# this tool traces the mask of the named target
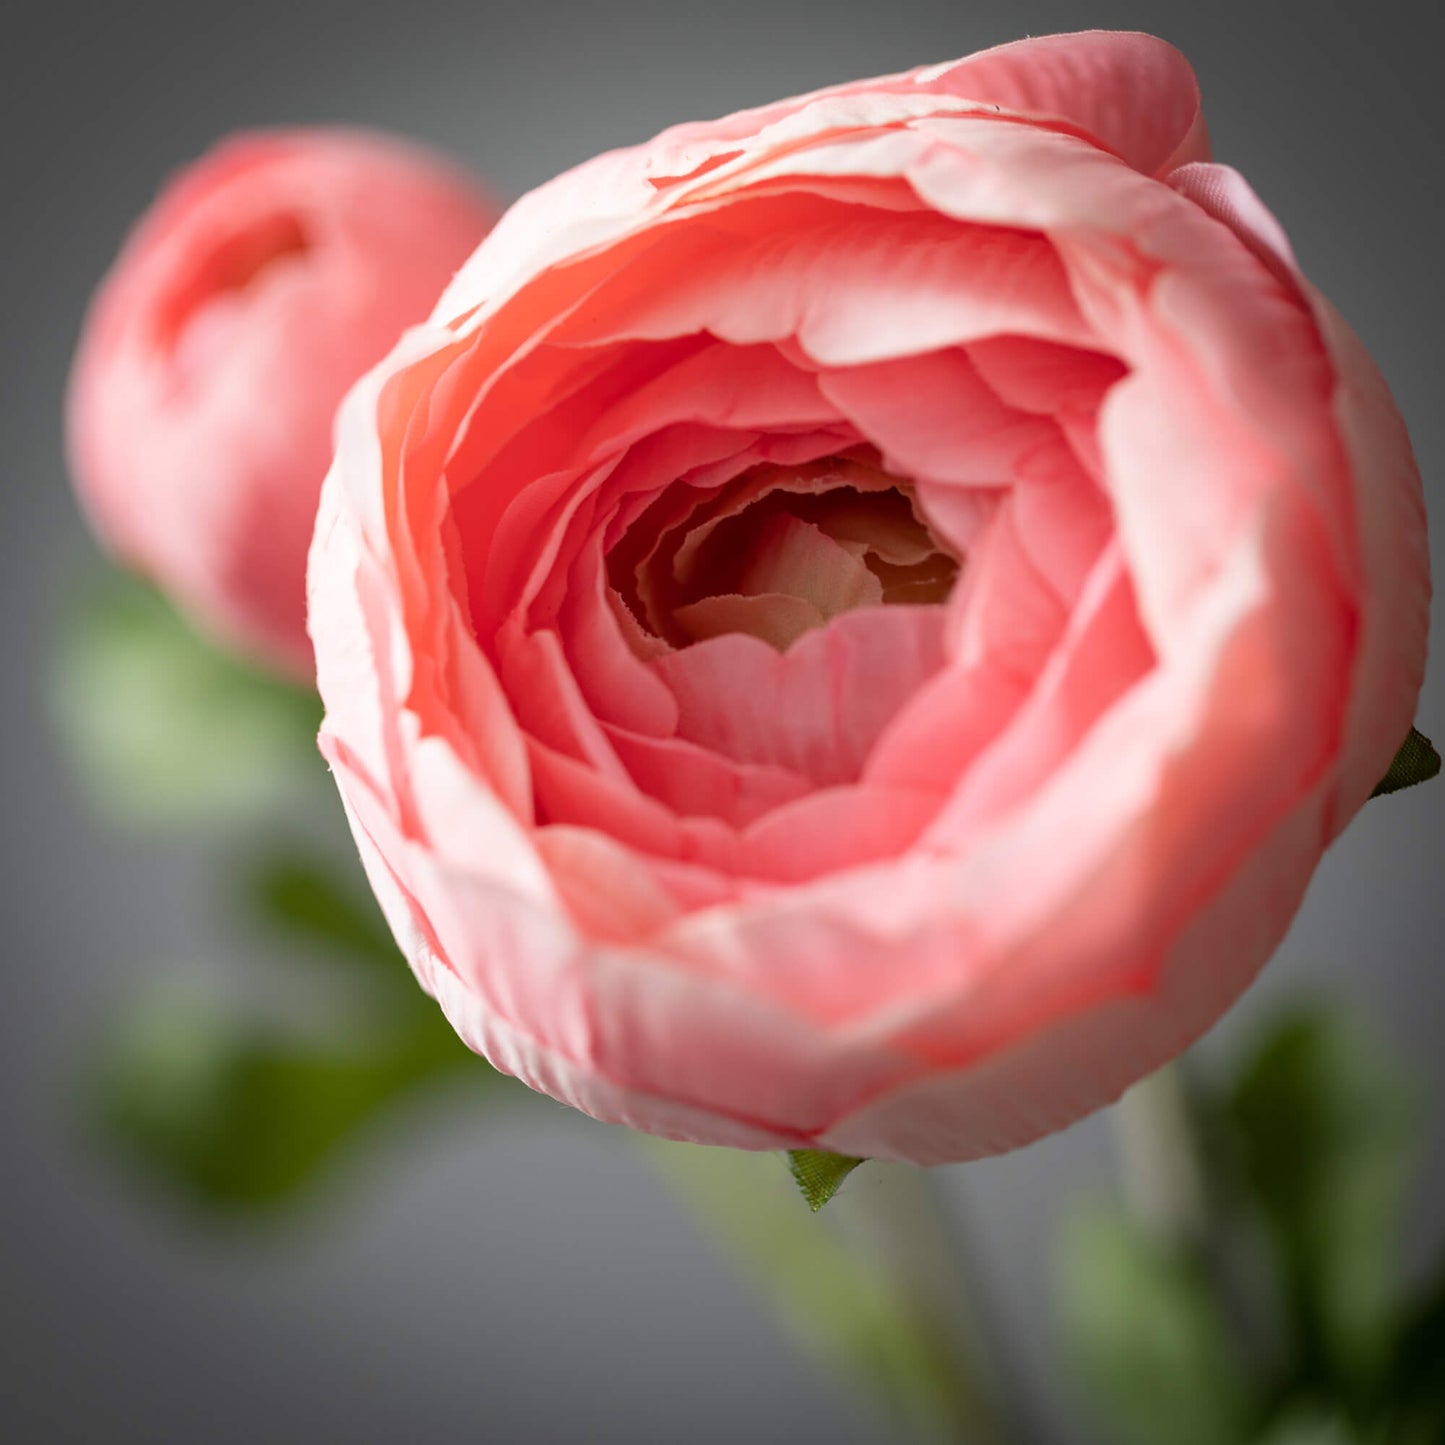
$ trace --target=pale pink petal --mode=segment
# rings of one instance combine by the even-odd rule
[[[1298,286],[1300,274],[1291,244],[1278,221],[1265,207],[1243,176],[1231,167],[1207,163],[1182,165],[1167,176],[1168,185],[1201,207],[1208,215],[1230,227],[1262,263],[1284,284],[1292,288]]]
[[[679,707],[679,735],[742,762],[780,766],[806,775],[819,786],[855,780],[872,745],[899,707],[943,664],[941,608],[894,606],[865,609],[840,615],[826,627],[809,632],[784,654],[756,638],[732,632],[660,658],[651,664],[673,692]]]
[[[647,1093],[692,1104],[700,1111],[722,1108],[729,1117],[749,1120],[759,1129],[790,1137],[794,1145],[808,1142],[810,1134],[908,1075],[912,1064],[906,1055],[878,1047],[852,1050],[846,1067],[840,1067],[839,1042],[826,1030],[726,980],[694,975],[665,955],[625,955],[616,951],[594,956],[591,971],[598,1001],[594,1055],[597,1072]],[[680,1136],[712,1141],[717,1138],[716,1124],[704,1116]]]
[[[1055,772],[1097,719],[1143,677],[1156,659],[1138,622],[1131,585],[1116,546],[1098,561],[1064,634],[1023,705],[994,743],[973,760],[937,826],[954,836],[982,826],[1009,808],[1021,804]]]
[[[1051,416],[1062,410],[1095,411],[1108,389],[1128,371],[1118,358],[1096,351],[1014,334],[993,336],[970,343],[965,350],[979,375],[1010,407]]]
[[[385,639],[379,648],[368,627],[368,612],[362,600],[362,590],[381,584],[373,578],[375,565],[362,559],[355,515],[346,507],[339,476],[331,476],[323,488],[308,572],[309,628],[326,641],[317,658],[318,688],[328,703],[328,727],[341,737],[367,777],[386,790],[387,805],[398,807],[387,759],[394,731],[390,715],[400,697],[387,675]]]
[[[909,790],[865,784],[819,789],[759,818],[746,832],[746,857],[757,876],[785,883],[797,883],[898,855],[915,842],[939,809],[941,798],[937,789]]]
[[[1021,458],[1040,445],[1049,444],[1057,434],[1050,420],[1009,408],[980,378],[962,350],[824,372],[818,379],[825,396],[883,453],[887,470],[928,481],[996,485],[1012,479]]]
[[[1200,114],[1197,84],[1186,61],[1170,46],[1149,36],[1094,32],[1022,42],[945,65],[838,87],[714,121],[675,127],[644,147],[605,154],[537,189],[512,208],[442,297],[434,314],[444,320],[469,314],[474,327],[504,305],[527,280],[574,256],[616,247],[722,183],[736,186],[739,172],[755,175],[759,155],[865,126],[884,126],[924,114],[1002,108],[1056,120],[1089,135],[1147,174],[1209,157]]]
[[[1356,572],[1342,506],[1346,488],[1340,452],[1327,423],[1331,378],[1318,334],[1301,304],[1227,232],[1190,205],[1154,227],[1152,250],[1170,261],[1142,296],[1114,282],[1110,291],[1109,341],[1132,371],[1110,391],[1101,410],[1098,431],[1105,469],[1147,627],[1156,640],[1166,639],[1175,620],[1184,618],[1192,596],[1231,549],[1238,528],[1248,526],[1263,498],[1285,478],[1310,496],[1319,524],[1330,538],[1334,569],[1347,583]],[[1085,303],[1111,286],[1105,273],[1071,245],[1063,245],[1066,265],[1076,262]]]
[[[534,844],[575,927],[588,938],[603,943],[634,941],[654,934],[682,911],[676,900],[635,857],[609,837],[592,829],[553,824],[535,830]]]
[[[520,626],[511,626],[499,637],[500,675],[509,696],[515,700],[519,723],[529,737],[617,780],[626,779],[626,770],[617,758],[598,719],[588,707],[569,666],[561,640],[555,631],[524,632]]]
[[[670,691],[643,662],[650,640],[609,586],[602,558],[595,548],[582,556],[570,571],[570,585],[558,624],[564,647],[580,693],[598,719],[637,732],[663,738],[673,735],[677,725],[677,708]]]
[[[1041,577],[1046,578],[1056,594],[1068,604],[1076,602],[1087,576],[1115,531],[1114,511],[1109,497],[1080,464],[1073,448],[1062,442],[1057,446],[1039,449],[1023,460],[1009,502],[1010,518],[1020,544]]]
[[[1020,527],[1020,492],[1014,491],[999,505],[987,531],[971,551],[949,607],[948,663],[916,690],[878,735],[866,765],[865,778],[878,784],[926,788],[940,779],[959,779],[975,756],[997,734],[1031,690],[1045,662],[1064,633],[1070,599],[1061,596],[1055,578],[1039,569]]]
[[[1196,915],[1176,941],[1152,988],[1125,991],[1058,1018],[965,1068],[921,1071],[914,1082],[895,1090],[881,1090],[866,1106],[838,1120],[814,1139],[815,1147],[867,1157],[892,1157],[925,1164],[973,1159],[1020,1148],[1117,1099],[1127,1088],[1186,1050],[1248,986],[1275,946],[1277,935],[1299,903],[1318,856],[1322,810],[1318,797],[1291,813],[1260,845],[1261,867],[1240,873]]]
[[[1364,618],[1360,647],[1362,669],[1357,681],[1337,810],[1331,814],[1331,830],[1342,828],[1372,790],[1412,722],[1426,655],[1430,577],[1421,481],[1407,432],[1377,366],[1331,304],[1303,279],[1284,230],[1240,174],[1222,165],[1191,165],[1171,174],[1170,184],[1232,230],[1283,283],[1304,297],[1318,326],[1336,378],[1332,407],[1345,455],[1345,474],[1356,479],[1352,516],[1359,530]]]
[[[986,537],[971,556],[959,592],[950,604],[950,656],[953,661],[969,667],[990,656],[1003,668],[1026,682],[1034,679],[1062,632],[1074,598],[1062,590],[1063,578],[1040,567],[1026,530],[1025,489],[1017,488],[997,510]],[[1104,541],[1095,530],[1096,546]]]
[[[1203,128],[1198,84],[1189,62],[1176,48],[1148,34],[1102,31],[1031,38],[978,53],[955,63],[914,72],[916,82],[933,90],[962,95],[1026,114],[1056,117],[1081,128],[1145,175],[1155,175],[1192,160],[1208,160],[1208,140]]]
[[[562,823],[594,830],[635,851],[664,858],[685,858],[681,820],[668,807],[640,791],[630,777],[600,770],[534,738],[528,738],[528,750],[537,793],[539,818],[545,823]],[[726,852],[732,840],[732,830],[716,820],[708,820],[722,851]]]
[[[704,331],[743,346],[795,336],[806,353],[826,366],[850,365],[931,351],[1003,332],[1085,343],[1089,338],[1054,250],[1044,238],[1017,232],[964,227],[937,215],[901,216],[839,206],[774,218],[765,211],[756,229],[743,225],[763,202],[730,207],[725,228],[720,217],[674,228],[667,241],[632,264],[637,276],[625,272],[599,291],[561,335],[574,344],[677,337]]]
[[[680,816],[712,816],[737,829],[745,828],[766,812],[799,799],[811,791],[811,784],[801,774],[778,767],[743,764],[680,738],[652,738],[607,727],[608,739],[640,790]]]
[[[1427,659],[1431,587],[1428,539],[1421,478],[1406,428],[1383,377],[1357,337],[1326,299],[1311,288],[1310,298],[1337,373],[1333,410],[1354,482],[1355,513],[1363,581],[1358,655],[1339,775],[1338,801],[1327,818],[1332,837],[1367,799],[1411,727]]]
[[[1104,244],[1126,235],[1131,244],[1147,244],[1154,223],[1177,208],[1179,198],[1169,189],[1118,163],[1113,157],[1076,137],[971,115],[942,115],[918,121],[905,138],[890,138],[873,159],[873,169],[904,176],[920,198],[941,214],[977,224],[1018,227],[1042,232],[1055,240],[1091,231]],[[845,163],[842,153],[828,154],[823,148],[786,161],[796,167]]]

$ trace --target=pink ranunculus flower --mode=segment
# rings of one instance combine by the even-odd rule
[[[424,328],[410,332],[344,403],[309,568],[310,621],[327,715],[322,737],[373,884],[417,974],[467,1042],[501,1069],[597,1117],[668,1136],[753,1148],[799,1146],[934,1164],[1000,1151],[1072,1122],[1178,1052],[1227,1008],[1281,940],[1323,851],[1366,799],[1410,727],[1425,660],[1428,579],[1419,478],[1400,417],[1361,345],[1298,271],[1280,229],[1236,173],[1211,163],[1193,73],[1176,50],[1142,34],[1047,37],[678,129],[565,174],[517,203],[460,273]]]
[[[384,355],[406,325],[424,319],[440,292],[496,219],[496,210],[465,173],[417,146],[377,134],[339,129],[296,129],[241,135],[228,139],[174,178],[131,234],[87,315],[71,379],[66,427],[73,474],[95,529],[120,558],[152,577],[205,628],[275,666],[308,676],[313,663],[305,629],[305,562],[320,490],[332,452],[332,423],[337,404],[355,379]]]

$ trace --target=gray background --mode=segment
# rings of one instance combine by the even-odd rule
[[[1372,346],[1410,422],[1436,511],[1445,467],[1442,250],[1440,24],[1421,7],[1272,5],[831,0],[830,4],[530,4],[152,0],[80,5],[9,0],[0,34],[0,340],[4,497],[0,541],[4,944],[8,977],[0,1054],[0,1252],[3,1256],[0,1434],[19,1441],[772,1440],[885,1438],[879,1426],[798,1359],[758,1302],[615,1132],[548,1105],[491,1118],[464,1098],[397,1119],[383,1152],[358,1162],[324,1208],[291,1229],[206,1231],[111,1169],[74,1130],[73,1077],[112,1004],[160,967],[228,970],[206,881],[217,858],[190,845],[135,842],[93,823],[46,728],[43,677],[58,603],[92,555],[68,491],[59,449],[59,395],[86,296],[162,176],[231,128],[260,123],[362,120],[436,142],[482,170],[506,199],[603,147],[642,140],[664,125],[848,78],[953,56],[1023,34],[1095,25],[1151,29],[1181,45],[1200,71],[1218,154],[1244,168],[1294,236],[1302,262]],[[1353,1000],[1441,1098],[1445,1088],[1440,786],[1371,806],[1328,859],[1281,957],[1207,1048],[1225,1046],[1290,992],[1329,991]],[[943,1173],[950,1205],[982,1241],[985,1296],[1023,1389],[1030,1440],[1084,1440],[1052,1362],[1046,1261],[1057,1200],[1109,1169],[1108,1128],[1097,1118],[1018,1155]],[[1437,1239],[1445,1157],[1445,1111],[1437,1109],[1413,1244],[1417,1262]],[[1435,666],[1420,708],[1425,731],[1445,732],[1445,675]]]

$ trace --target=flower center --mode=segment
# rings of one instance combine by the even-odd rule
[[[805,633],[852,609],[895,604],[933,605],[945,601],[958,575],[960,561],[937,540],[917,511],[910,483],[857,460],[834,457],[800,466],[759,465],[708,494],[682,483],[670,488],[638,518],[609,554],[608,571],[613,590],[648,637],[634,639],[650,652],[659,640],[677,649],[728,632],[750,633],[783,652]]]

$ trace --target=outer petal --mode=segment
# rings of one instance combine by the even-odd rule
[[[1190,64],[1177,49],[1148,34],[1095,31],[1029,39],[982,52],[949,65],[912,72],[915,82],[930,89],[966,96],[1024,114],[1056,118],[1082,129],[1142,173],[1153,175],[1194,160],[1207,160],[1209,151],[1197,81]]]
[[[1362,576],[1363,619],[1350,719],[1340,770],[1338,799],[1331,813],[1331,833],[1338,833],[1367,799],[1411,726],[1426,663],[1431,585],[1422,482],[1404,422],[1375,363],[1336,309],[1301,274],[1283,229],[1238,171],[1219,165],[1189,165],[1169,176],[1170,184],[1238,235],[1277,276],[1300,291],[1313,312],[1335,374],[1334,415],[1353,485],[1354,526],[1358,529]]]
[[[1209,156],[1196,81],[1187,61],[1169,44],[1143,34],[1088,32],[1018,42],[950,63],[827,89],[713,121],[674,127],[643,147],[607,153],[547,183],[517,203],[443,296],[434,315],[445,320],[505,301],[525,279],[566,259],[616,243],[709,184],[713,185],[775,148],[911,116],[1011,110],[1092,137],[1146,175]]]

